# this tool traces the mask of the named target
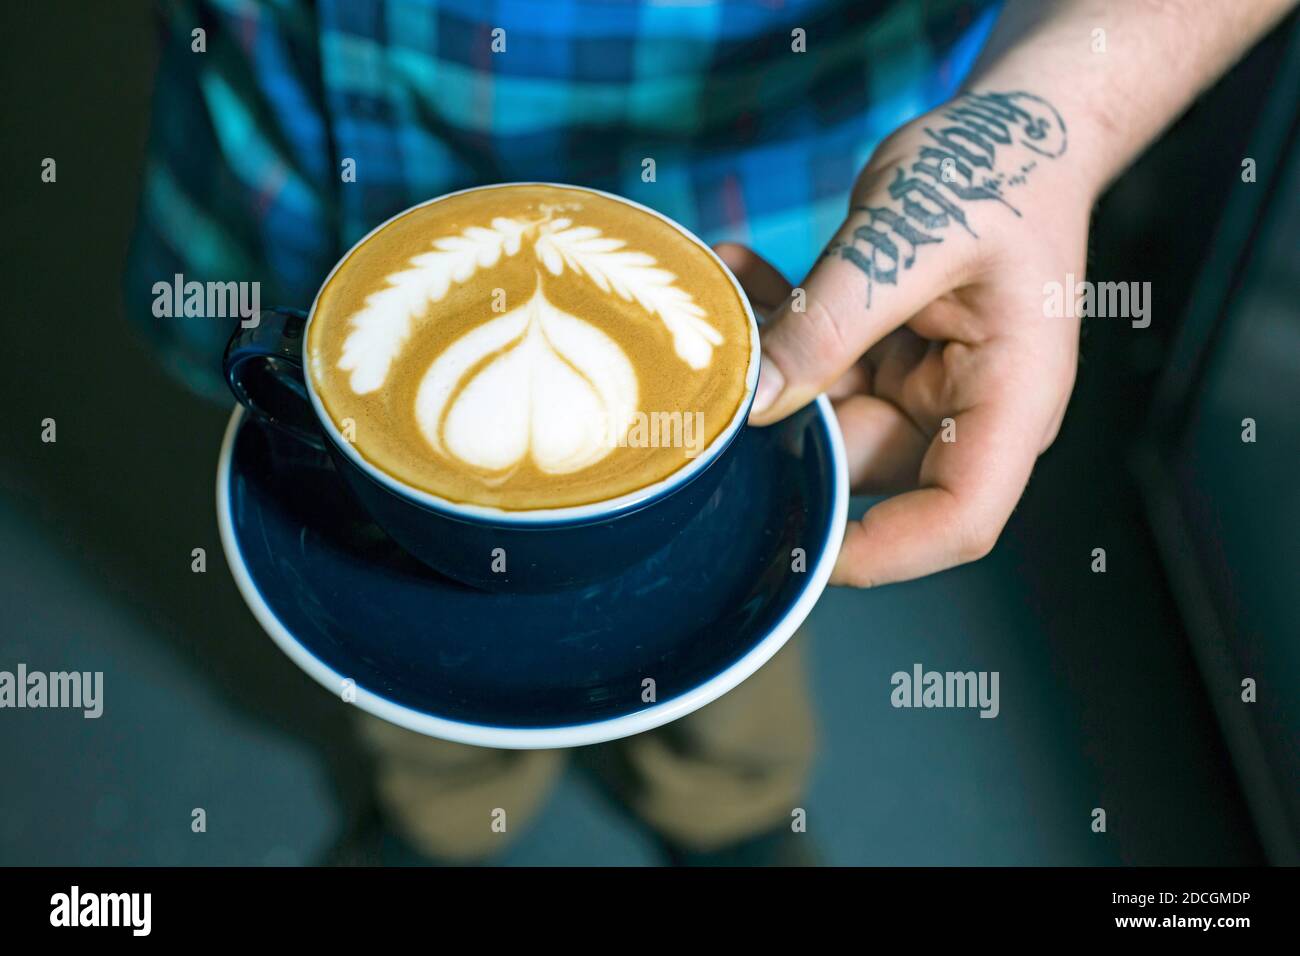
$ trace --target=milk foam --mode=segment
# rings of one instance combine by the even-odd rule
[[[533,254],[550,275],[559,276],[568,268],[600,290],[637,303],[650,314],[658,316],[672,336],[676,354],[692,368],[701,371],[711,364],[714,347],[724,342],[721,333],[706,321],[705,312],[677,283],[677,275],[660,267],[651,255],[625,248],[625,240],[605,236],[595,227],[578,225],[548,209],[541,220],[531,221],[505,217],[494,217],[490,228],[472,226],[458,235],[435,239],[433,251],[411,258],[410,267],[387,276],[387,287],[368,295],[365,308],[351,319],[352,332],[345,341],[339,367],[350,371],[353,391],[362,394],[381,388],[390,366],[410,335],[412,320],[445,296],[453,283],[464,283],[480,269],[490,269],[519,251],[525,235],[533,239]]]
[[[460,235],[439,238],[433,242],[434,251],[412,257],[409,268],[387,275],[387,286],[368,296],[363,310],[351,318],[352,332],[345,341],[339,367],[352,372],[350,380],[354,393],[363,394],[377,390],[383,385],[390,367],[410,335],[413,318],[424,314],[430,304],[443,300],[453,283],[466,282],[477,270],[493,268],[505,256],[511,256],[518,252],[522,235],[529,224],[505,217],[495,217],[490,228],[470,227]]]
[[[511,468],[529,458],[542,472],[560,475],[586,468],[608,455],[623,439],[638,405],[638,383],[634,368],[617,344],[598,328],[549,304],[540,288],[525,305],[474,328],[448,347],[433,363],[422,380],[416,398],[416,415],[422,432],[434,450],[450,455],[471,466],[491,472]]]

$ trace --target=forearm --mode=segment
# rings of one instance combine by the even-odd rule
[[[1053,104],[1070,128],[1070,156],[1057,168],[1099,193],[1153,141],[1201,91],[1210,85],[1295,4],[1294,0],[1008,0],[988,45],[966,84],[966,90],[1029,91]]]

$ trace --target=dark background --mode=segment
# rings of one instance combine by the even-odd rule
[[[1261,159],[1260,184],[1241,183],[1241,160],[1261,137],[1277,145],[1294,114],[1259,123],[1290,38],[1283,29],[1217,87],[1100,204],[1093,235],[1090,279],[1152,281],[1155,305],[1150,329],[1104,318],[1087,324],[1075,397],[1057,443],[1044,457],[997,550],[979,564],[875,592],[830,591],[811,617],[809,646],[823,747],[807,803],[810,830],[828,862],[843,864],[1251,864],[1285,857],[1289,810],[1257,828],[1262,778],[1294,802],[1296,730],[1297,666],[1295,646],[1297,400],[1296,189],[1268,193],[1270,182],[1300,179]],[[261,632],[237,594],[220,553],[213,502],[215,458],[229,410],[192,397],[167,378],[123,314],[120,279],[140,180],[154,52],[151,13],[143,3],[9,4],[0,13],[3,130],[0,398],[0,668],[105,670],[106,715],[94,722],[68,711],[0,711],[0,863],[295,863],[315,860],[355,806],[367,769],[350,736],[347,708],[299,672]],[[539,823],[505,857],[511,863],[652,862],[651,844],[572,770]],[[1224,265],[1226,253],[1252,255],[1246,327],[1266,314],[1269,339],[1212,339],[1222,354],[1244,359],[1196,377],[1196,424],[1214,427],[1189,466],[1179,429],[1187,401],[1168,381],[1171,361],[1194,366],[1195,351],[1175,344],[1213,263],[1238,295],[1240,267]],[[968,711],[906,711],[889,707],[889,674],[921,661],[927,668],[1001,671],[1002,714],[992,721]],[[1204,667],[1217,633],[1252,667],[1272,705],[1257,712],[1255,744],[1215,718],[1234,705],[1233,668]],[[1153,533],[1148,512],[1185,489],[1196,499],[1191,530]],[[1242,463],[1239,419],[1249,413],[1264,423],[1255,464]],[[1224,212],[1249,203],[1281,212],[1226,230]],[[1163,569],[1171,543],[1203,576],[1194,584]],[[1089,572],[1092,548],[1107,548],[1108,574]],[[207,809],[208,833],[190,832],[191,808]],[[40,182],[40,161],[57,158],[58,183]],[[1107,809],[1108,832],[1090,832],[1092,807]],[[193,548],[207,549],[207,573],[190,572]],[[57,420],[57,443],[39,440],[43,418]],[[1152,407],[1167,410],[1152,441]],[[1177,478],[1160,484],[1170,459]]]

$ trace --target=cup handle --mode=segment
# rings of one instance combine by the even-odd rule
[[[302,340],[308,314],[297,309],[262,309],[255,323],[241,324],[229,341],[223,359],[223,370],[228,385],[236,398],[254,417],[281,430],[314,449],[326,451],[324,434],[308,396],[302,362]]]

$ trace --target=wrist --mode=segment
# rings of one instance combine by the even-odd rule
[[[1086,145],[1096,136],[1091,131],[1096,121],[1089,116],[1080,124],[1069,109],[1062,109],[1057,102],[1025,85],[982,83],[914,121],[898,139],[881,145],[880,157],[887,164],[896,156],[950,199],[974,210],[1000,204],[1026,216],[1037,205],[1056,205],[1064,196],[1083,201],[1089,208],[1103,189],[1108,168]]]
[[[1036,164],[1029,184],[1034,192],[1085,197],[1091,207],[1131,158],[1122,121],[1107,105],[1105,96],[1087,97],[1021,78],[991,76],[949,102],[948,111],[973,98],[991,97],[1019,111],[1017,122],[1011,125],[1012,142],[1000,144],[1003,167],[999,172],[1013,175],[1030,161]]]

